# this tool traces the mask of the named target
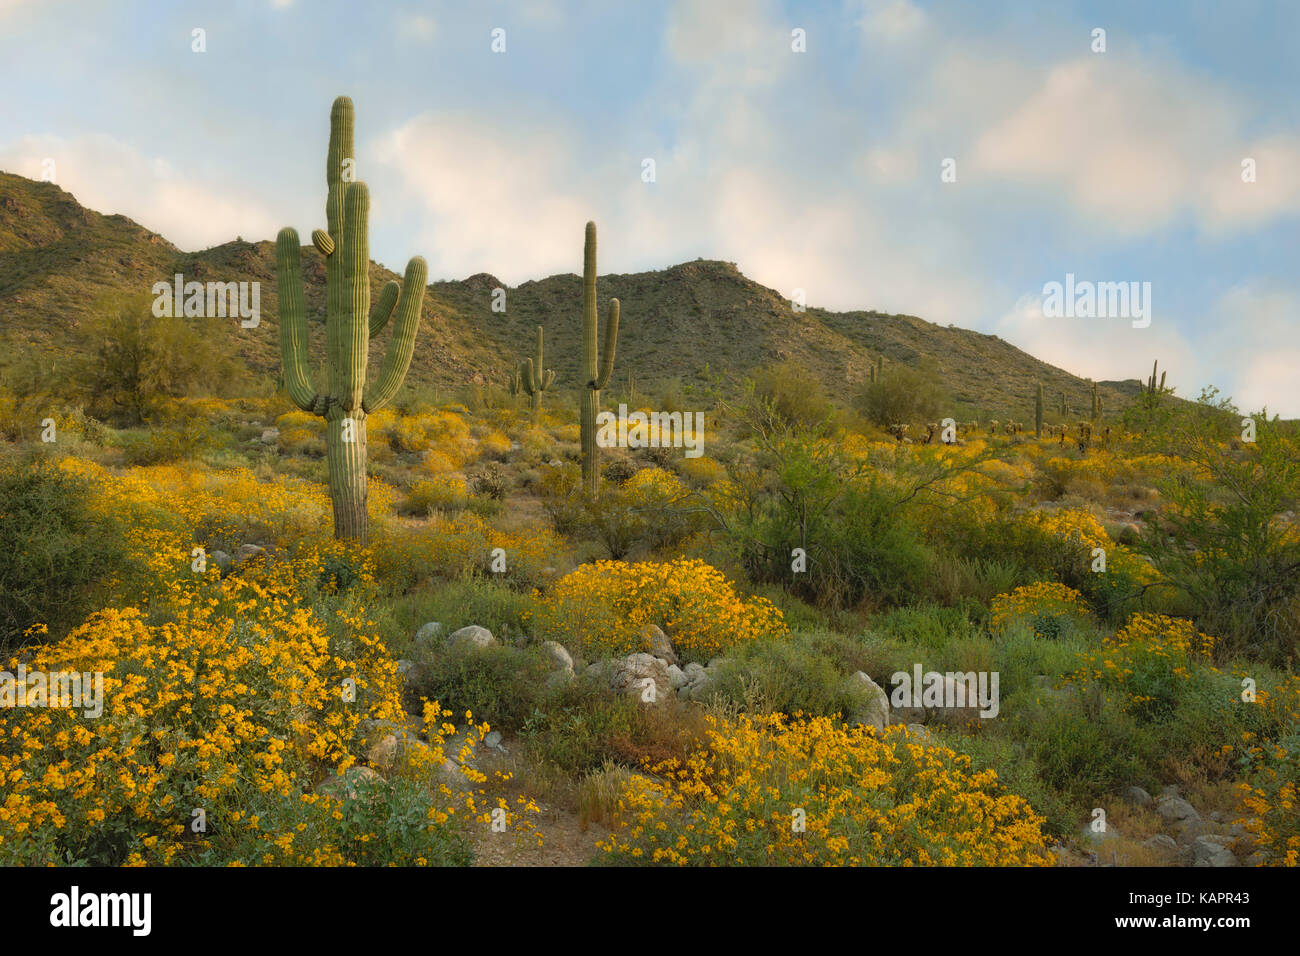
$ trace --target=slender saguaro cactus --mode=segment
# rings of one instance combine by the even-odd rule
[[[517,375],[523,389],[530,397],[532,414],[535,420],[540,413],[542,392],[550,388],[556,375],[552,369],[544,369],[543,328],[539,325],[537,329],[537,342],[535,358],[526,358],[520,365]]]
[[[300,246],[297,232],[291,226],[281,230],[277,239],[277,281],[280,299],[280,343],[285,388],[297,407],[325,417],[328,472],[336,538],[366,543],[368,535],[366,454],[366,416],[387,404],[398,391],[411,362],[427,276],[426,260],[418,256],[410,259],[402,283],[388,282],[370,311],[368,228],[369,194],[364,182],[352,181],[354,122],[353,102],[343,95],[333,102],[327,161],[327,229],[312,232],[313,243],[326,260],[327,305],[326,318],[326,392],[316,393],[308,362],[308,334],[300,265]],[[377,381],[367,390],[366,369],[370,337],[381,332],[395,315],[394,329]]]
[[[1091,389],[1092,408],[1091,415],[1091,420],[1095,422],[1100,419],[1101,411],[1101,398],[1098,389],[1097,383],[1093,382]]]
[[[1044,388],[1041,382],[1038,382],[1035,400],[1035,438],[1041,438],[1043,426],[1044,402]]]
[[[609,382],[613,369],[620,312],[620,301],[615,298],[609,300],[602,352],[598,353],[598,322],[596,289],[597,271],[597,238],[595,222],[587,222],[585,235],[582,334],[582,354],[580,370],[580,430],[583,480],[587,493],[594,498],[599,494],[599,450],[596,439],[596,417],[599,409],[600,392]]]

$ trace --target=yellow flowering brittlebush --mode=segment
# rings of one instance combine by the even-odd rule
[[[484,777],[465,767],[447,768],[446,738],[457,730],[436,703],[427,711],[423,743],[401,748],[364,800],[314,791],[331,774],[354,772],[368,742],[365,723],[403,724],[397,669],[360,601],[374,590],[370,557],[329,538],[328,501],[318,489],[287,481],[259,482],[245,471],[193,475],[173,468],[148,468],[114,476],[91,464],[69,460],[63,466],[81,472],[91,481],[91,508],[109,510],[128,519],[127,547],[142,576],[113,589],[132,598],[94,614],[64,639],[5,662],[8,672],[102,674],[102,713],[87,715],[85,707],[17,706],[0,708],[0,864],[83,863],[117,865],[200,863],[303,865],[469,862],[463,828],[492,820]],[[199,540],[244,541],[253,528],[275,552],[223,576],[215,562],[196,561],[194,546]],[[532,832],[524,816],[536,810],[524,799],[506,815],[509,830],[520,837]],[[355,595],[308,607],[303,594],[333,594],[344,584]],[[471,723],[464,738],[470,748],[488,729]],[[24,703],[41,704],[34,686],[16,689]],[[326,573],[346,567],[347,581]],[[391,496],[380,486],[381,510]]]
[[[972,772],[969,758],[944,747],[923,745],[902,727],[880,734],[823,717],[789,720],[781,715],[743,716],[729,720],[709,716],[705,742],[684,761],[670,760],[647,768],[662,782],[634,776],[619,799],[615,830],[597,846],[613,861],[665,865],[1051,865],[1042,828],[1044,822],[1022,798],[1001,788],[993,771]]]
[[[539,632],[586,653],[612,655],[641,650],[640,629],[646,625],[660,626],[671,639],[679,655],[688,660],[705,660],[741,643],[787,633],[781,611],[764,598],[740,596],[722,572],[700,560],[680,559],[669,562],[640,562],[602,561],[584,565],[559,580],[540,600],[536,621]]]
[[[994,633],[999,633],[1018,623],[1026,624],[1040,637],[1056,637],[1069,620],[1086,617],[1088,612],[1081,593],[1065,585],[1055,582],[1036,582],[995,597],[991,605],[990,628]]]
[[[1253,702],[1246,705],[1256,715],[1257,730],[1243,732],[1241,741],[1225,748],[1225,752],[1236,756],[1238,764],[1247,772],[1247,779],[1237,784],[1242,823],[1266,865],[1300,867],[1300,675],[1289,674],[1270,690],[1259,687]]]
[[[1197,631],[1191,621],[1157,614],[1137,613],[1132,616],[1125,626],[1099,648],[1081,655],[1080,667],[1065,680],[1078,685],[1097,684],[1110,696],[1116,696],[1123,711],[1150,719],[1161,717],[1170,712],[1185,689],[1193,680],[1197,668],[1214,671],[1208,661],[1214,645],[1214,638]]]

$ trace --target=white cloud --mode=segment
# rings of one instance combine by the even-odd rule
[[[1224,91],[1175,65],[1126,59],[1111,53],[1080,57],[1052,69],[1008,117],[987,129],[974,145],[975,168],[980,172],[1062,192],[1084,216],[1119,233],[1137,235],[1160,229],[1187,210],[1195,214],[1204,229],[1219,230],[1256,224],[1277,216],[1300,212],[1300,149],[1294,137],[1251,142],[1241,133],[1245,109]],[[1269,178],[1251,185],[1240,182],[1240,158],[1254,154]]]
[[[863,5],[863,14],[856,23],[868,38],[879,38],[892,43],[912,38],[926,27],[927,19],[925,12],[909,0],[868,0]]]
[[[574,248],[592,211],[584,200],[564,185],[581,182],[574,157],[563,149],[564,136],[531,136],[524,130],[495,129],[466,114],[424,114],[381,138],[374,150],[379,163],[396,171],[401,186],[423,206],[428,224],[418,233],[416,243],[436,276],[459,278],[477,272],[489,272],[511,284],[557,272],[573,272],[581,257]]]
[[[41,180],[46,159],[54,160],[54,183],[72,194],[81,205],[100,212],[123,214],[186,250],[203,248],[233,240],[238,234],[250,239],[274,237],[277,226],[265,208],[251,198],[219,191],[179,174],[163,159],[147,157],[126,144],[106,135],[87,135],[71,139],[44,135],[24,137],[0,148],[0,167],[14,173]]]
[[[398,30],[401,38],[413,41],[427,42],[433,38],[436,32],[436,22],[431,16],[420,14],[401,14],[398,19]]]

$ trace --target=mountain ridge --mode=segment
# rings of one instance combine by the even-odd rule
[[[925,365],[941,378],[961,414],[1032,419],[1036,384],[1043,382],[1049,411],[1057,408],[1062,390],[1074,415],[1090,407],[1090,381],[1035,358],[993,334],[932,323],[917,316],[862,310],[836,312],[811,306],[797,314],[783,296],[743,275],[733,262],[699,259],[645,272],[599,275],[600,310],[611,296],[620,298],[622,309],[614,388],[626,388],[631,375],[642,393],[672,382],[699,383],[714,375],[733,385],[768,363],[790,359],[806,367],[832,395],[866,382],[876,357],[884,354],[886,365]],[[234,240],[200,251],[184,252],[158,233],[120,214],[106,215],[87,208],[58,186],[0,171],[0,348],[16,358],[55,361],[75,350],[76,334],[102,294],[147,294],[154,283],[182,273],[187,281],[255,281],[261,283],[261,321],[257,329],[240,329],[236,320],[211,319],[255,376],[273,379],[279,374],[278,309],[273,240]],[[555,369],[557,390],[577,383],[582,277],[571,271],[508,286],[482,271],[466,278],[437,280],[428,284],[409,385],[505,384],[514,365],[533,350],[536,325],[546,329],[546,365]],[[323,355],[324,261],[311,245],[303,247],[302,270],[314,355]],[[1097,382],[1108,411],[1131,402],[1140,389],[1135,380]],[[397,273],[371,263],[372,298]],[[493,289],[505,289],[506,312],[492,312]],[[382,359],[386,334],[371,343],[371,362]],[[581,261],[580,225],[575,224],[574,263]]]

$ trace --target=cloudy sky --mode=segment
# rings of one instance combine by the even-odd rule
[[[580,268],[582,229],[589,218],[601,225],[601,272],[653,270],[698,257],[731,260],[755,280],[828,309],[882,309],[994,333],[1048,361],[1091,378],[1138,378],[1157,356],[1183,396],[1213,382],[1246,408],[1300,415],[1300,3],[1276,2],[931,2],[927,0],[682,0],[678,2],[350,3],[301,0],[191,2],[0,0],[1,169],[38,179],[52,158],[57,182],[92,209],[125,214],[187,249],[323,226],[325,144],[331,98],[346,92],[356,103],[358,172],[372,187],[371,254],[398,272],[411,254],[424,254],[436,279],[490,272],[510,284]],[[1151,282],[1151,320],[1044,317],[1043,286],[1069,274],[1084,282]],[[504,30],[505,52],[493,52],[493,30]],[[655,182],[643,181],[644,160],[654,159]],[[1254,182],[1243,181],[1243,161],[1253,160]],[[195,52],[194,30],[202,29],[206,52]]]

